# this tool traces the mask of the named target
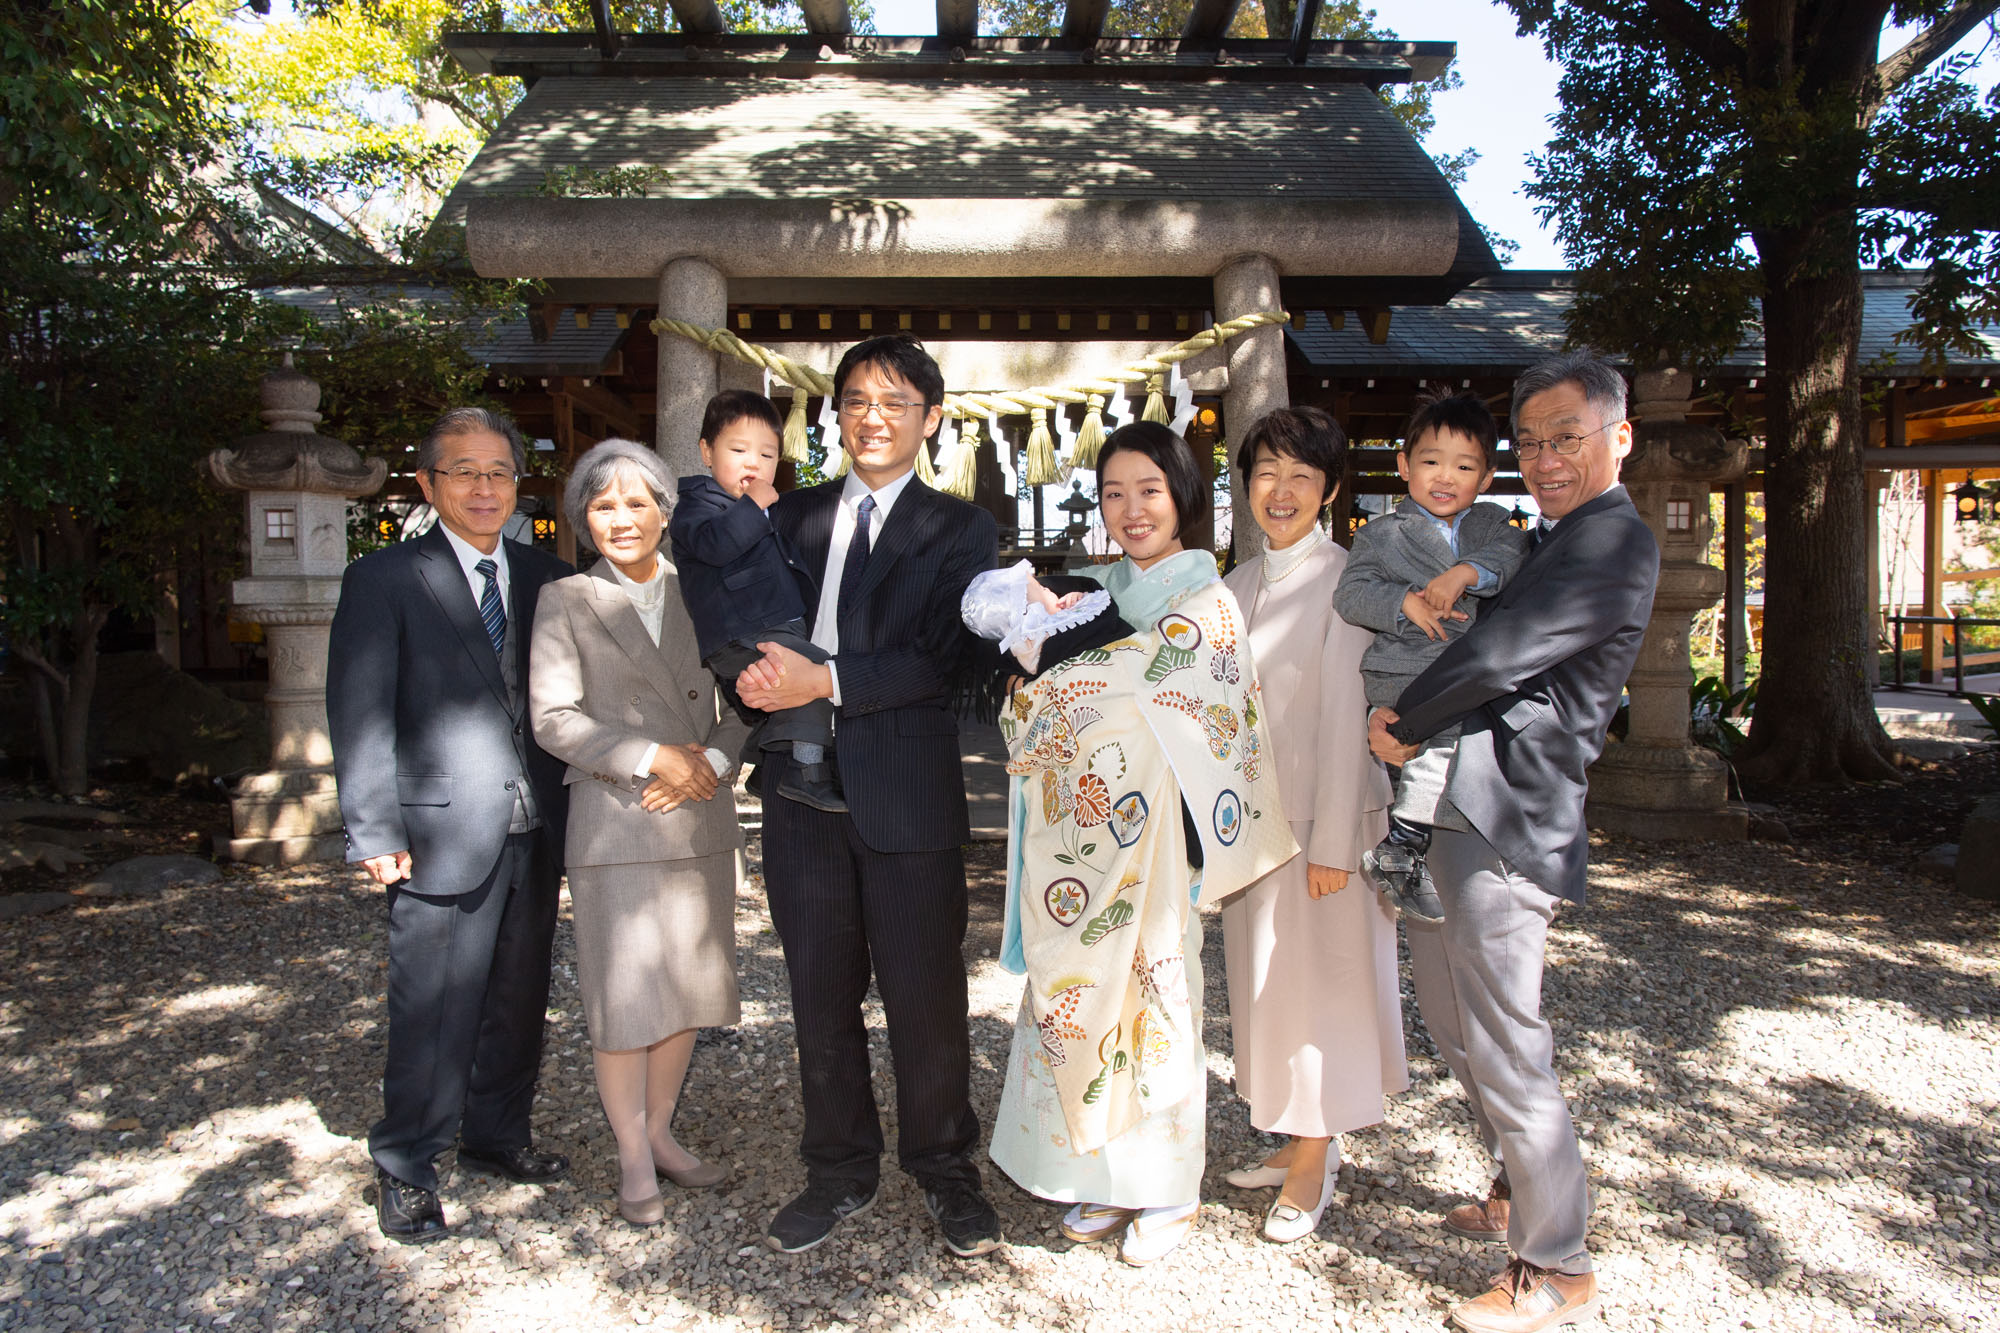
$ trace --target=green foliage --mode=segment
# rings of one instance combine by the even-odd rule
[[[1967,328],[2000,312],[2000,168],[2000,92],[1979,100],[1962,57],[1926,67],[1873,59],[1882,28],[1881,6],[1870,23],[1834,0],[1797,0],[1757,7],[1721,0],[1610,4],[1595,0],[1503,0],[1564,68],[1555,131],[1529,188],[1582,277],[1570,331],[1577,341],[1629,354],[1640,364],[1711,365],[1735,347],[1771,277],[1759,269],[1758,238],[1806,228],[1824,232],[1808,261],[1818,270],[1858,261],[1933,267],[1931,281],[1915,301],[1909,339],[1931,356],[1969,345]],[[1894,7],[1897,22],[1928,24],[1941,40],[1977,27],[1958,19],[1995,6],[1906,0]],[[1936,61],[1952,43],[1911,53]]]
[[[1969,694],[1963,697],[1973,706],[1990,735],[2000,736],[2000,697],[1980,694]]]
[[[1737,721],[1750,718],[1754,711],[1760,681],[1753,679],[1742,689],[1730,692],[1718,676],[1710,675],[1697,680],[1690,690],[1690,738],[1693,744],[1707,747],[1729,760],[1747,738]]]
[[[597,169],[573,164],[547,171],[536,193],[545,197],[593,197],[604,198],[645,197],[653,185],[670,181],[672,173],[662,167],[616,167]]]

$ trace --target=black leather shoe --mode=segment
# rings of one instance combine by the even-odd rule
[[[770,1247],[785,1253],[797,1253],[812,1249],[825,1240],[842,1221],[866,1211],[877,1200],[876,1186],[865,1187],[843,1182],[809,1182],[805,1191],[780,1209],[769,1228],[766,1239]]]
[[[458,1163],[472,1173],[504,1177],[518,1183],[545,1185],[562,1179],[569,1171],[569,1160],[562,1154],[541,1152],[526,1147],[484,1151],[461,1146],[458,1152]]]
[[[961,1181],[949,1181],[927,1189],[924,1196],[926,1209],[938,1224],[947,1248],[959,1257],[966,1258],[981,1256],[1001,1247],[1004,1242],[996,1211],[976,1186]]]
[[[378,1167],[376,1205],[380,1230],[387,1238],[406,1244],[425,1244],[446,1236],[450,1231],[435,1191],[401,1182]]]
[[[832,767],[828,762],[807,765],[794,765],[787,769],[777,785],[778,793],[786,798],[824,812],[843,813],[849,808],[834,778]]]

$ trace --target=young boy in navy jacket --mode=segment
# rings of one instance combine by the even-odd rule
[[[750,744],[761,751],[789,747],[797,764],[778,783],[781,794],[826,812],[847,809],[826,752],[833,742],[833,703],[828,699],[769,713],[744,708],[735,690],[736,677],[752,662],[764,657],[759,642],[778,642],[817,663],[828,656],[811,642],[807,608],[817,602],[815,579],[773,527],[766,513],[778,496],[773,484],[780,457],[781,418],[772,402],[761,394],[732,389],[714,395],[705,410],[700,443],[701,457],[710,474],[682,477],[667,531],[685,605],[696,631],[700,656],[739,715],[759,727]]]

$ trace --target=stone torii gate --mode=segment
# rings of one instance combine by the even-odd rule
[[[713,0],[675,0],[680,33],[616,33],[602,15],[590,33],[451,34],[446,45],[472,71],[522,77],[528,94],[469,166],[446,204],[446,218],[463,218],[471,261],[482,275],[541,279],[549,307],[615,311],[639,328],[647,311],[775,346],[807,364],[826,364],[853,339],[901,327],[926,339],[954,389],[1004,389],[1081,378],[1216,321],[1270,309],[1356,311],[1385,330],[1392,305],[1440,302],[1498,264],[1436,165],[1376,95],[1383,86],[1441,73],[1452,44],[1310,41],[1317,4],[1301,5],[1299,32],[1282,39],[1226,39],[1236,0],[1199,0],[1179,40],[1105,37],[1105,0],[1072,0],[1056,38],[978,37],[975,3],[940,0],[938,37],[855,36],[845,0],[807,0],[807,34],[727,34]],[[627,400],[634,419],[652,415],[656,445],[677,475],[698,466],[695,441],[705,399],[740,373],[690,341],[660,338],[652,388]],[[1234,340],[1201,381],[1238,428],[1288,401],[1283,331],[1272,326]],[[1038,380],[993,383],[1005,366],[1034,366]],[[549,197],[552,179],[576,185],[568,197]],[[640,196],[620,181],[658,180]]]

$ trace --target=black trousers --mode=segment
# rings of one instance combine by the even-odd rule
[[[825,813],[777,795],[772,781],[764,805],[764,868],[772,916],[787,960],[803,1091],[802,1157],[812,1179],[873,1188],[885,1145],[872,1084],[867,1034],[861,1010],[872,968],[883,1001],[897,1085],[898,1159],[902,1168],[927,1186],[955,1179],[977,1185],[981,1176],[972,1158],[979,1136],[978,1119],[970,1106],[967,980],[962,951],[967,925],[967,894],[962,850],[881,854],[862,843],[848,814]]]
[[[369,1153],[382,1169],[407,1184],[436,1189],[434,1158],[458,1138],[469,1148],[496,1150],[530,1146],[530,1113],[540,1064],[558,900],[559,873],[542,832],[509,835],[489,877],[473,892],[449,896],[427,895],[405,886],[421,882],[422,860],[414,864],[417,877],[388,888],[388,1053],[384,1076],[384,1114],[369,1133]]]
[[[830,700],[823,699],[768,713],[746,707],[737,692],[736,681],[744,669],[764,656],[756,646],[758,642],[776,642],[799,653],[809,661],[821,664],[830,654],[810,641],[810,629],[803,620],[795,620],[725,644],[704,662],[716,678],[726,702],[754,729],[741,757],[744,763],[760,763],[763,750],[788,749],[792,743],[803,742],[832,747],[834,707]]]

